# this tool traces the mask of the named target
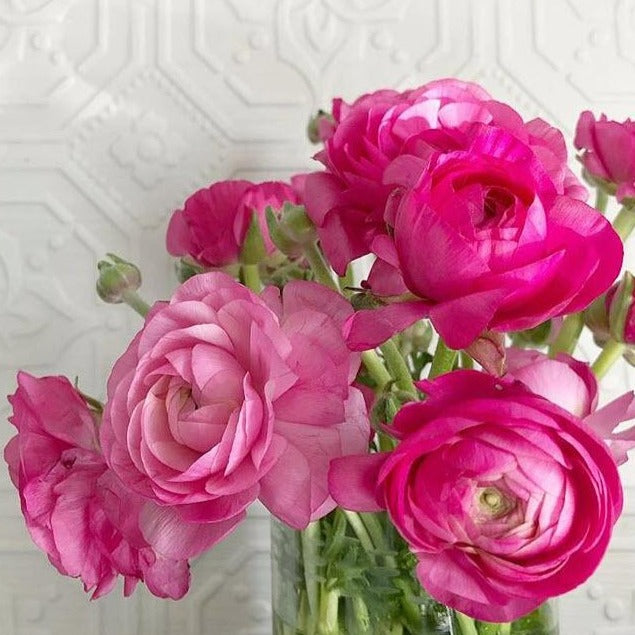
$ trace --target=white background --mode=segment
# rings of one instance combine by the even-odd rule
[[[587,107],[619,118],[635,112],[635,0],[0,0],[0,394],[12,392],[18,366],[37,374],[61,373],[80,377],[83,390],[102,396],[107,370],[139,323],[124,308],[101,305],[93,293],[95,263],[108,250],[140,262],[145,274],[144,294],[150,299],[167,295],[175,284],[162,242],[167,218],[192,190],[217,179],[239,176],[259,180],[285,176],[310,166],[313,148],[303,138],[308,115],[338,94],[351,99],[361,92],[386,86],[407,87],[438,77],[453,75],[482,82],[495,96],[516,106],[527,119],[541,114],[571,136],[578,113]],[[155,601],[142,591],[124,602],[119,589],[103,601],[88,603],[78,581],[62,578],[32,546],[23,525],[16,496],[4,471],[0,476],[0,635],[114,634],[127,635],[261,635],[269,633],[267,519],[259,510],[225,543],[194,565],[194,584],[189,596],[179,603]],[[617,531],[610,554],[596,578],[561,602],[563,635],[635,635],[635,515],[626,516]],[[615,395],[629,387],[629,374],[624,370],[611,374],[608,393]],[[9,424],[0,427],[2,445],[12,433]],[[635,486],[635,468],[626,474],[627,483]]]

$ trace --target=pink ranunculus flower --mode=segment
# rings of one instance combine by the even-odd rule
[[[189,588],[189,568],[187,560],[156,551],[143,534],[143,515],[156,516],[155,506],[125,488],[108,468],[98,448],[95,415],[65,377],[36,378],[26,373],[19,373],[17,392],[10,399],[13,409],[12,422],[18,431],[5,448],[4,454],[12,481],[20,493],[22,509],[30,535],[61,574],[81,578],[86,591],[92,591],[92,598],[101,597],[112,589],[120,575],[125,578],[124,593],[129,596],[139,580],[143,580],[154,595],[179,599]],[[188,533],[200,532],[197,526]]]
[[[453,79],[433,81],[417,89],[400,93],[392,90],[382,90],[362,96],[349,106],[339,98],[333,101],[334,130],[326,140],[324,149],[315,156],[326,166],[326,171],[309,175],[307,183],[306,209],[317,226],[323,248],[336,271],[343,275],[348,261],[374,251],[373,242],[375,237],[390,234],[386,226],[394,224],[385,207],[395,187],[389,175],[392,162],[402,156],[415,156],[422,160],[418,163],[410,163],[410,179],[414,180],[431,158],[438,155],[467,149],[471,143],[475,124],[485,124],[508,132],[532,149],[558,194],[586,198],[586,191],[567,166],[567,153],[563,135],[539,118],[525,123],[513,109],[492,99],[486,91],[476,84]]]
[[[577,124],[574,142],[576,148],[582,151],[581,159],[585,169],[590,176],[611,185],[616,188],[616,198],[621,202],[627,199],[635,199],[635,122],[628,119],[623,122],[608,120],[604,114],[596,121],[591,111],[583,111],[580,116]]]
[[[539,351],[512,347],[507,349],[506,354],[507,371],[510,377],[521,382],[533,392],[540,395],[577,416],[583,418],[595,411],[598,403],[598,382],[589,365],[576,359],[565,353],[559,353],[553,358]]]
[[[616,432],[616,428],[623,422],[635,419],[635,394],[631,390],[598,409],[598,381],[587,363],[579,361],[564,353],[560,353],[554,358],[535,350],[509,348],[506,353],[508,377],[522,382],[527,388],[581,418],[597,435],[605,441],[618,465],[627,461],[627,452],[635,447],[635,426]]]
[[[275,248],[269,237],[265,215],[266,208],[270,206],[276,210],[282,208],[285,202],[300,204],[303,176],[292,177],[291,185],[277,181],[256,184],[243,180],[233,180],[217,182],[196,192],[187,199],[183,209],[174,211],[169,224],[166,239],[168,252],[175,256],[189,256],[197,263],[205,267],[220,267],[236,263],[239,259],[240,252],[253,214],[257,215],[261,232],[268,252],[272,253]]]
[[[331,493],[339,504],[348,509],[367,511],[385,510],[418,559],[417,574],[422,585],[435,599],[482,621],[509,622],[531,611],[547,599],[575,588],[591,575],[604,555],[615,523],[622,510],[622,492],[616,464],[606,446],[582,420],[516,382],[501,381],[478,371],[456,371],[418,385],[428,396],[427,401],[410,403],[401,409],[389,430],[401,441],[395,451],[333,460],[329,477]]]
[[[349,345],[357,351],[374,346],[421,317],[428,316],[450,348],[466,348],[484,331],[506,332],[531,328],[552,317],[575,312],[586,307],[610,286],[621,268],[623,253],[622,242],[605,217],[581,201],[561,194],[534,148],[501,127],[477,123],[472,127],[469,147],[429,158],[421,175],[412,186],[409,175],[418,171],[409,165],[422,160],[412,157],[399,157],[387,174],[405,186],[387,209],[392,216],[393,234],[375,237],[372,247],[378,257],[367,282],[375,295],[384,296],[388,305],[375,311],[358,311],[347,327]]]
[[[286,285],[283,292],[269,287],[261,298],[223,273],[213,272],[193,277],[178,289],[169,303],[157,304],[124,355],[116,362],[108,382],[108,400],[101,429],[101,441],[108,464],[128,486],[161,505],[172,506],[182,519],[219,527],[218,540],[243,519],[248,505],[259,498],[275,516],[297,529],[329,512],[335,505],[328,492],[327,473],[330,459],[366,450],[370,428],[362,394],[352,386],[361,358],[346,348],[340,329],[352,310],[346,299],[316,283],[295,281]]]

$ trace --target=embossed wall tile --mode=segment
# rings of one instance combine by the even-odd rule
[[[93,294],[96,263],[108,249],[139,263],[144,273],[143,295],[149,300],[167,296],[176,285],[169,256],[164,249],[165,221],[192,190],[231,175],[262,181],[316,168],[310,157],[316,151],[303,136],[308,117],[338,94],[348,99],[384,86],[404,88],[438,77],[453,75],[482,82],[497,98],[510,102],[528,118],[541,115],[572,132],[579,111],[587,107],[617,117],[635,114],[635,0],[317,0],[0,0],[0,394],[13,393],[17,366],[38,374],[78,375],[83,389],[103,398],[108,370],[141,322],[124,307],[102,305]],[[159,601],[141,589],[127,601],[118,590],[98,603],[89,603],[78,581],[60,577],[29,541],[16,494],[4,471],[0,475],[0,632],[4,635],[60,635],[64,633],[142,635],[261,635],[269,632],[268,524],[265,510],[258,506],[234,535],[195,563],[192,592],[179,603]],[[594,579],[562,600],[563,635],[635,635],[632,570],[635,553],[635,470],[631,462],[623,468],[628,489],[628,512],[616,530],[609,556]],[[634,368],[614,368],[606,378],[603,399],[613,398],[635,385]],[[581,351],[590,360],[598,348],[586,337]],[[1,444],[13,434],[11,425],[0,427]],[[2,403],[0,417],[8,416],[8,404]]]

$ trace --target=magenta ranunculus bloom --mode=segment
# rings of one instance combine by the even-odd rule
[[[336,271],[343,275],[348,261],[374,251],[373,238],[389,233],[385,225],[392,225],[391,218],[386,215],[386,205],[394,188],[391,174],[395,172],[394,160],[404,156],[418,157],[422,163],[410,163],[408,177],[414,181],[427,162],[439,155],[469,149],[476,124],[487,125],[507,132],[531,148],[557,193],[584,199],[586,192],[567,166],[567,152],[562,134],[538,118],[526,123],[507,105],[494,101],[485,90],[476,84],[453,79],[442,79],[402,93],[391,90],[382,90],[362,96],[350,105],[337,98],[333,103],[334,132],[326,139],[324,149],[315,156],[326,166],[326,171],[309,175],[307,180],[306,203],[308,212],[318,228],[322,245]]]
[[[534,147],[501,127],[478,123],[471,126],[469,147],[428,158],[422,172],[412,166],[423,163],[421,159],[403,156],[392,164],[387,175],[405,187],[395,192],[386,209],[394,234],[375,237],[371,246],[378,257],[367,282],[374,294],[386,297],[387,307],[358,312],[347,326],[348,344],[355,350],[369,349],[423,316],[428,316],[449,347],[467,348],[484,330],[504,332],[531,328],[552,317],[580,311],[606,290],[618,274],[623,260],[623,247],[619,237],[602,214],[573,197],[562,195]],[[421,173],[412,185],[409,175]]]
[[[291,179],[291,185],[276,181],[255,184],[242,180],[233,180],[217,182],[196,192],[187,199],[183,209],[174,212],[168,227],[166,240],[168,252],[175,256],[189,256],[200,265],[207,267],[219,267],[236,263],[253,213],[257,215],[267,249],[271,253],[275,248],[269,237],[264,210],[269,206],[280,210],[286,201],[298,205],[301,201],[301,188],[304,184],[302,175]]]
[[[218,541],[244,518],[247,506],[259,498],[274,515],[295,528],[303,528],[336,506],[328,493],[327,474],[330,459],[364,451],[368,445],[369,425],[363,395],[352,385],[361,359],[346,348],[340,329],[352,310],[346,299],[316,283],[295,281],[286,285],[283,292],[271,287],[260,297],[221,272],[196,275],[177,290],[169,303],[156,304],[141,331],[115,365],[108,382],[108,400],[101,429],[101,441],[108,464],[125,483],[147,498],[175,509],[182,519],[204,524],[211,532],[218,526]]]
[[[577,124],[574,142],[576,148],[583,151],[581,157],[585,170],[594,178],[612,185],[616,188],[616,198],[621,202],[625,199],[635,199],[635,122],[628,119],[624,122],[610,121],[604,114],[596,121],[591,111],[583,111],[580,116]]]
[[[27,527],[35,543],[43,550],[60,573],[81,579],[86,591],[92,591],[92,598],[101,597],[112,589],[119,575],[125,578],[124,593],[129,596],[139,580],[143,580],[154,595],[179,599],[189,588],[189,567],[187,561],[155,550],[143,534],[143,524],[158,517],[156,506],[125,488],[108,468],[98,448],[95,416],[67,379],[62,377],[36,378],[23,372],[18,375],[18,389],[10,399],[13,409],[12,422],[18,431],[5,448],[4,454],[12,481],[18,490]]]
[[[456,371],[418,385],[428,396],[427,401],[410,403],[401,409],[389,430],[401,441],[395,451],[333,460],[329,477],[331,493],[339,504],[348,509],[364,511],[386,510],[419,561],[417,573],[422,585],[435,599],[480,620],[508,622],[520,617],[551,597],[570,591],[588,578],[599,565],[624,502],[616,463],[605,444],[580,418],[528,390],[522,383],[501,381],[478,371]]]

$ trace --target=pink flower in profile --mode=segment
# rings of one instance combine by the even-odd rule
[[[362,511],[385,510],[420,562],[416,572],[421,584],[435,599],[482,621],[508,622],[528,613],[547,599],[575,588],[591,575],[605,554],[614,524],[622,511],[622,491],[615,461],[605,445],[580,418],[528,390],[521,382],[505,382],[475,371],[456,371],[418,385],[429,396],[425,401],[408,403],[397,415],[390,430],[400,441],[395,451],[333,460],[329,477],[331,494],[342,507]]]
[[[95,417],[83,399],[64,377],[37,378],[22,372],[18,376],[18,389],[10,399],[14,414],[10,420],[19,432],[8,442],[4,454],[12,481],[20,493],[22,509],[29,532],[35,543],[43,550],[60,573],[81,579],[86,591],[92,591],[92,598],[101,597],[112,589],[120,575],[125,578],[124,593],[129,596],[140,579],[157,596],[178,599],[184,595],[189,585],[188,561],[157,552],[142,534],[143,515],[156,516],[151,504],[125,488],[108,468],[98,449]]]
[[[624,122],[610,121],[604,114],[596,121],[591,111],[583,111],[580,116],[577,125],[574,143],[576,148],[582,151],[581,159],[585,169],[595,179],[606,182],[616,188],[616,198],[621,202],[627,199],[635,199],[635,122],[628,119]]]
[[[246,506],[259,498],[275,516],[297,529],[329,512],[335,505],[327,490],[327,470],[331,458],[364,451],[368,445],[369,426],[363,396],[352,384],[361,360],[347,349],[340,330],[352,310],[346,299],[319,284],[295,281],[286,285],[283,292],[271,287],[260,297],[221,272],[196,275],[177,290],[169,303],[155,305],[144,326],[113,369],[108,384],[108,399],[100,436],[108,464],[128,486],[162,506],[172,506],[181,519],[200,523],[221,538],[244,518]]]
[[[506,352],[506,363],[509,376],[525,384],[530,390],[567,410],[578,417],[583,418],[595,411],[598,403],[598,382],[588,364],[580,361],[565,353],[559,353],[553,358],[539,351],[529,349],[509,348]]]
[[[396,172],[392,162],[401,157],[418,157],[420,163],[410,162],[408,177],[414,183],[428,162],[437,155],[464,150],[470,146],[475,124],[487,125],[507,132],[532,149],[557,193],[585,199],[586,192],[567,166],[567,152],[562,134],[538,118],[527,123],[510,107],[496,101],[478,84],[452,79],[442,79],[402,93],[391,90],[382,90],[362,96],[350,105],[337,98],[333,103],[334,130],[325,138],[325,148],[315,156],[326,166],[326,171],[309,175],[307,183],[306,209],[318,228],[322,245],[332,265],[342,275],[348,262],[355,258],[375,251],[372,240],[391,233],[386,227],[394,224],[386,207],[395,188],[391,173]]]
[[[262,234],[270,254],[275,248],[269,237],[264,210],[269,206],[277,210],[282,208],[285,202],[299,204],[301,200],[303,176],[292,177],[291,184],[275,181],[256,184],[242,180],[221,181],[197,191],[186,200],[184,208],[173,213],[168,227],[166,239],[168,252],[175,256],[188,256],[201,265],[207,267],[220,267],[237,262],[253,213],[257,216]]]
[[[598,383],[588,364],[577,360],[564,353],[559,353],[554,359],[538,351],[514,348],[509,348],[506,353],[508,378],[520,381],[534,393],[543,397],[581,418],[599,437],[605,441],[618,465],[627,461],[627,452],[635,447],[635,426],[616,432],[617,427],[623,422],[635,419],[635,393],[629,391],[613,401],[598,409]]]

